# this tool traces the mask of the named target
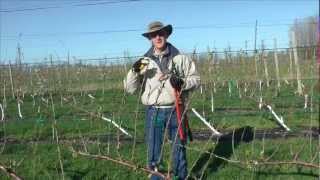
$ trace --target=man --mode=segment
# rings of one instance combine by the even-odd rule
[[[148,24],[148,32],[141,34],[151,42],[151,47],[144,56],[135,62],[132,68],[128,73],[124,83],[125,90],[130,93],[134,93],[140,86],[142,94],[141,99],[143,104],[147,106],[146,111],[146,127],[145,131],[148,148],[148,165],[151,170],[158,171],[161,165],[162,148],[165,132],[168,132],[169,138],[172,143],[172,167],[173,175],[179,179],[185,179],[187,175],[187,171],[186,150],[184,146],[186,142],[187,130],[186,118],[181,118],[184,111],[182,102],[186,100],[188,91],[199,87],[200,82],[200,78],[196,70],[194,62],[187,56],[181,54],[174,46],[167,42],[167,38],[172,34],[172,26],[168,25],[164,26],[161,22],[157,21]],[[158,176],[152,175],[150,179],[160,179]]]

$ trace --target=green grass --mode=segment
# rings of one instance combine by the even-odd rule
[[[121,165],[107,161],[91,159],[73,154],[70,150],[71,146],[78,150],[85,151],[83,142],[89,140],[86,144],[87,151],[92,154],[108,155],[114,158],[131,161],[140,166],[146,166],[146,145],[143,141],[144,135],[145,108],[140,102],[138,94],[130,95],[123,93],[122,86],[122,78],[125,74],[121,67],[96,69],[92,68],[83,68],[83,73],[77,76],[78,68],[74,67],[68,71],[56,70],[43,75],[49,80],[43,82],[45,88],[41,89],[35,83],[37,79],[34,73],[33,87],[27,80],[14,84],[23,86],[26,90],[21,107],[23,118],[18,118],[17,101],[11,97],[9,84],[7,83],[6,94],[7,106],[5,111],[6,121],[0,124],[0,138],[9,138],[7,143],[1,143],[0,150],[0,164],[11,168],[19,175],[26,179],[62,179],[57,145],[51,130],[55,127],[61,140],[59,145],[66,179],[148,179],[146,174],[140,171],[134,171]],[[263,101],[271,105],[276,113],[283,116],[286,124],[295,132],[302,128],[319,127],[319,102],[320,96],[316,88],[317,79],[309,80],[303,80],[304,87],[304,93],[312,97],[312,108],[303,109],[304,103],[304,97],[296,94],[296,81],[289,80],[289,85],[283,82],[280,91],[277,90],[275,81],[271,81],[270,87],[266,87],[265,81],[260,92],[251,63],[246,66],[232,66],[222,63],[210,74],[204,62],[199,68],[202,74],[203,92],[197,91],[191,94],[191,102],[190,107],[194,108],[220,131],[227,132],[247,126],[251,126],[258,130],[278,128],[274,118],[266,109],[259,110],[257,101],[262,97]],[[320,173],[315,169],[293,165],[271,166],[220,162],[212,156],[207,164],[200,161],[204,156],[209,158],[205,151],[215,151],[217,146],[217,142],[194,141],[187,146],[188,167],[194,176],[204,174],[205,179],[314,179]],[[246,162],[253,160],[261,161],[277,151],[270,160],[275,161],[290,161],[293,157],[292,153],[300,152],[299,157],[300,161],[311,162],[312,156],[319,150],[318,141],[306,137],[293,137],[261,140],[257,139],[247,143],[243,142],[239,143],[228,157],[232,160]],[[116,140],[117,136],[126,137],[107,122],[100,119],[101,115],[113,120],[134,135],[136,133],[137,142],[134,156],[132,156],[133,141],[122,140],[118,150]],[[192,112],[188,112],[190,126],[195,130],[209,130]],[[313,77],[312,63],[301,67],[305,78]],[[164,166],[168,168],[170,153],[170,146],[167,142],[165,146],[164,161]],[[281,77],[288,77],[286,64],[281,64]],[[222,146],[225,153],[230,151],[230,143]],[[191,169],[195,161],[203,171]],[[211,92],[214,100],[214,112],[211,111]],[[9,179],[1,170],[0,179]],[[62,79],[61,83],[56,83],[63,75],[71,79]],[[243,91],[247,81],[247,93]],[[34,101],[31,96],[31,92],[36,95]],[[91,99],[88,94],[94,95],[95,99]],[[240,94],[236,84],[238,79]],[[319,162],[319,156],[313,162]],[[51,101],[51,93],[53,100],[54,108]],[[49,102],[43,102],[42,97]],[[212,92],[215,87],[217,92]],[[109,75],[103,76],[103,72]],[[0,95],[3,98],[3,90]]]
[[[53,143],[40,143],[30,144],[7,145],[0,158],[1,162],[9,166],[18,174],[26,179],[61,179],[60,165],[58,159],[57,146]],[[294,165],[271,166],[242,165],[235,163],[231,163],[225,162],[221,164],[214,162],[215,158],[212,158],[204,173],[207,179],[237,179],[241,178],[245,179],[249,178],[258,179],[314,179],[318,174],[317,170],[308,168],[293,166]],[[130,179],[147,179],[146,174],[133,171],[127,168],[109,161],[91,159],[72,154],[65,143],[60,146],[62,150],[62,158],[65,176],[68,179],[121,179],[125,178]],[[299,160],[307,162],[311,160],[310,154],[317,152],[317,143],[315,139],[305,144],[305,138],[293,138],[285,141],[281,140],[267,140],[264,142],[256,140],[251,143],[242,143],[236,148],[234,154],[229,158],[232,160],[240,160],[244,162],[251,160],[261,160],[268,157],[278,148],[277,152],[271,159],[271,161],[286,161],[293,158],[289,151],[298,152],[303,148],[299,156]],[[126,143],[122,145],[117,153],[113,144],[108,155],[107,153],[107,145],[103,142],[99,147],[95,144],[87,146],[89,153],[107,155],[119,159],[130,160],[131,156],[130,145]],[[136,155],[133,161],[139,165],[144,167],[146,148],[144,144],[137,144]],[[201,157],[206,154],[193,150],[187,150],[189,167]],[[188,145],[192,148],[208,151],[214,149],[215,144],[210,142],[208,148],[203,148],[203,142],[196,141]],[[168,158],[169,146],[166,146],[164,159]],[[2,173],[1,179],[6,178]],[[165,161],[165,168],[169,162]],[[318,157],[315,162],[319,161]],[[215,170],[210,171],[210,168]],[[206,164],[199,164],[203,166]]]
[[[61,142],[60,146],[62,153],[64,171],[66,179],[123,179],[127,177],[131,179],[147,179],[147,174],[140,172],[136,172],[117,164],[108,161],[96,160],[73,155],[70,150],[70,141],[62,141],[66,139],[75,140],[74,147],[79,147],[83,152],[82,138],[93,138],[92,142],[87,144],[88,151],[93,154],[107,154],[109,145],[109,156],[131,160],[132,142],[124,141],[117,152],[116,143],[101,135],[111,134],[115,136],[120,133],[107,122],[103,121],[93,114],[100,113],[109,118],[113,118],[116,122],[123,125],[130,133],[134,135],[134,122],[137,122],[137,138],[141,141],[144,136],[144,105],[139,105],[137,117],[134,116],[138,99],[136,95],[132,96],[125,95],[120,91],[110,90],[103,93],[100,91],[90,92],[96,99],[92,100],[86,95],[82,96],[78,93],[72,95],[76,97],[77,104],[63,102],[61,105],[59,93],[53,95],[54,102],[55,116],[53,114],[51,101],[48,106],[37,97],[33,107],[32,98],[27,96],[24,100],[22,108],[23,119],[17,118],[16,101],[12,100],[8,101],[9,120],[2,124],[3,137],[19,139],[20,143],[2,145],[1,163],[11,168],[19,175],[27,179],[62,179],[57,150],[57,146],[52,138],[52,128],[56,120],[56,126]],[[205,111],[205,117],[221,131],[231,130],[249,125],[258,129],[270,129],[279,127],[267,110],[259,110],[255,101],[243,97],[239,98],[238,94],[229,94],[227,87],[220,86],[214,95],[215,111],[211,113],[210,91],[206,90],[202,95],[198,92],[193,94],[191,106],[196,108],[200,112]],[[310,168],[299,168],[293,165],[275,166],[245,166],[234,163],[225,163],[213,172],[204,172],[206,179],[237,179],[241,172],[241,178],[268,179],[302,179],[312,178],[318,173]],[[317,105],[315,105],[313,113],[302,110],[304,99],[293,94],[294,89],[289,86],[282,90],[276,97],[266,89],[264,98],[271,102],[276,111],[284,117],[288,126],[294,130],[304,126],[318,127],[319,123]],[[255,140],[250,144],[242,143],[235,149],[235,154],[230,157],[232,159],[239,158],[246,163],[246,159],[258,160],[268,156],[279,146],[278,152],[273,157],[274,161],[291,160],[289,147],[293,147],[297,152],[305,140],[304,138],[289,138],[291,139],[259,140]],[[144,143],[139,142],[136,146],[135,155],[133,161],[141,166],[145,166],[146,158],[146,148]],[[303,160],[308,161],[314,152],[317,144],[316,140],[311,140],[299,156]],[[189,121],[193,129],[207,129],[194,114],[189,113]],[[196,141],[188,145],[192,148],[210,151],[216,146],[212,142],[204,149],[204,142]],[[189,168],[199,158],[200,152],[188,149]],[[166,168],[169,162],[169,145],[166,145],[164,159]],[[319,95],[314,93],[314,103],[318,105]],[[262,143],[265,143],[265,150],[261,155]],[[2,178],[7,177],[1,173]],[[37,112],[39,105],[41,110]]]

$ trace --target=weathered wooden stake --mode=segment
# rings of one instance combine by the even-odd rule
[[[267,56],[265,52],[264,51],[264,42],[262,39],[262,48],[261,46],[262,50],[262,57],[264,65],[265,75],[266,79],[267,87],[269,87],[269,76],[268,69],[267,60]]]
[[[277,85],[279,91],[281,86],[280,82],[280,79],[279,66],[277,52],[277,41],[278,40],[274,39],[274,58],[276,70],[276,73]]]
[[[12,76],[11,62],[9,60],[9,73],[11,86],[12,98],[15,99],[14,86],[14,84]]]
[[[3,107],[5,110],[7,106],[6,93],[6,82],[4,79],[3,88],[3,98],[2,105],[3,103]]]
[[[297,90],[298,94],[301,95],[303,94],[301,79],[301,75],[300,70],[298,57],[297,50],[297,43],[295,37],[295,33],[293,32],[291,32],[292,40],[293,40],[293,44],[294,60],[296,68],[296,72],[297,84],[298,85]]]
[[[255,65],[256,79],[260,78],[258,76],[258,66],[259,54],[256,52],[255,51],[254,58]]]
[[[289,77],[290,75],[289,79],[292,80],[293,80],[294,77],[293,72],[293,67],[292,52],[292,48],[290,48],[288,51],[289,55]],[[290,42],[290,47],[293,47],[292,46],[292,45]]]

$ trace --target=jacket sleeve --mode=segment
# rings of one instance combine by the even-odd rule
[[[127,75],[125,79],[123,80],[124,84],[124,90],[129,93],[132,94],[137,90],[140,84],[139,81],[138,74],[134,72],[131,70],[130,70]]]
[[[184,85],[183,90],[192,90],[198,88],[200,85],[200,76],[197,71],[196,68],[195,64],[188,56],[184,55],[177,55],[174,59],[173,61],[176,61],[180,65],[179,70],[180,68],[179,72],[182,73],[184,82],[185,82]]]

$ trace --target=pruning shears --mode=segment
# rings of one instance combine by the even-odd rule
[[[186,139],[186,134],[184,130],[185,128],[187,131],[187,133],[190,141],[194,140],[193,139],[191,130],[189,126],[187,117],[185,115],[183,120],[182,115],[184,108],[183,102],[181,98],[181,89],[174,89],[175,102],[175,106],[177,117],[178,131],[180,140],[185,141]],[[172,71],[171,75],[178,76],[178,78],[180,74],[178,72],[175,66],[174,62],[172,62]],[[181,121],[184,120],[184,123]]]

